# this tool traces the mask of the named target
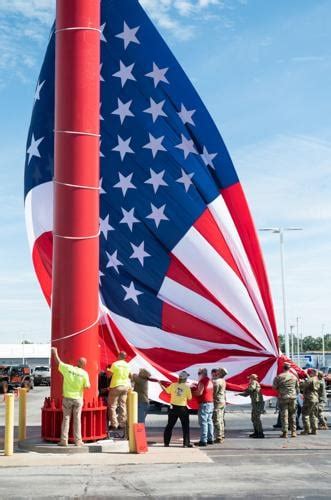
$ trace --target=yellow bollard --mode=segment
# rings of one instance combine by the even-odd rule
[[[5,456],[13,455],[14,441],[14,394],[6,394],[5,397],[5,443],[4,452]]]
[[[27,396],[27,392],[28,392],[26,388],[20,388],[19,393],[19,432],[18,437],[19,441],[22,441],[26,439],[26,420]]]
[[[129,449],[130,453],[136,453],[136,445],[135,441],[133,425],[138,422],[138,396],[137,392],[133,391],[129,391],[128,396],[128,421],[129,443]]]

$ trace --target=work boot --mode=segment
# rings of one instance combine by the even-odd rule
[[[198,441],[200,442],[195,443],[195,446],[202,447],[206,447],[207,445],[207,443],[205,442]]]
[[[297,436],[297,435],[296,431],[292,431],[291,433],[291,437],[294,438],[298,437]]]
[[[219,444],[224,443],[224,438],[217,438],[216,440],[215,438],[215,443],[221,443]]]
[[[315,429],[311,431],[311,435],[317,435],[317,430]]]
[[[214,443],[214,441],[212,440],[208,440],[207,443],[209,445],[213,445]]]
[[[57,446],[63,447],[67,447],[68,445],[69,444],[65,441],[61,440],[57,443]]]
[[[310,434],[309,430],[304,430],[299,434],[304,435],[309,435]]]
[[[288,437],[288,433],[286,432],[282,432],[282,434],[278,437],[283,438],[287,438]]]

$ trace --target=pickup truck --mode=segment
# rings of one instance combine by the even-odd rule
[[[38,366],[33,369],[34,380],[34,385],[36,386],[45,385],[50,386],[51,376],[50,372],[50,368],[47,366]]]

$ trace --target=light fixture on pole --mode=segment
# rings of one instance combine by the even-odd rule
[[[266,228],[260,228],[259,231],[264,232],[271,232],[275,234],[279,234],[280,250],[281,272],[282,295],[283,309],[283,327],[285,342],[285,353],[288,358],[290,354],[289,337],[287,329],[286,304],[285,281],[284,253],[283,246],[284,248],[284,231],[299,231],[303,229],[299,227],[290,227],[286,228],[278,227],[268,227]]]

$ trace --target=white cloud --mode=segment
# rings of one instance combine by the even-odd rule
[[[257,228],[266,226],[277,227],[299,226],[304,230],[299,232],[286,232],[284,237],[287,307],[288,325],[293,323],[298,315],[304,323],[304,334],[320,335],[321,323],[331,324],[329,300],[331,293],[331,268],[330,264],[331,246],[330,230],[331,224],[331,142],[322,141],[315,137],[281,135],[236,151],[233,155],[237,171],[242,181]],[[279,331],[283,332],[281,282],[280,277],[279,235],[270,233],[259,233],[271,286]]]
[[[10,14],[21,15],[28,19],[36,20],[48,26],[49,26],[54,18],[55,6],[55,0],[1,0],[0,9],[0,14]]]

